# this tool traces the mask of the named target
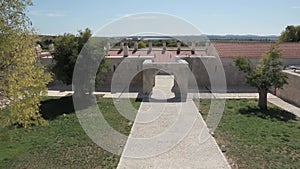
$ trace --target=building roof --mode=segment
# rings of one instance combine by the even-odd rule
[[[251,58],[260,58],[263,54],[269,50],[271,46],[275,44],[275,43],[254,42],[214,42],[212,43],[221,58],[231,58],[239,56],[245,56]],[[280,46],[282,57],[282,58],[289,59],[300,59],[300,43],[281,43]]]
[[[175,57],[178,56],[204,56],[206,55],[205,50],[196,50],[194,54],[191,53],[191,50],[181,50],[179,55],[177,55],[177,50],[171,49],[164,52],[162,51],[164,50],[153,50],[150,52],[147,50],[141,49],[143,50],[137,50],[135,53],[134,51],[130,49],[128,52],[128,55],[131,56],[152,56],[154,57],[154,61],[159,62],[171,62],[176,60]],[[108,52],[108,56],[123,56],[123,52],[117,52],[120,50],[111,50]]]
[[[213,45],[218,53],[219,57],[224,58],[232,58],[240,56],[244,56],[250,58],[260,58],[263,54],[269,50],[271,46],[276,44],[273,42],[212,42],[211,44]],[[280,46],[282,58],[287,59],[300,59],[300,43],[295,43],[292,42],[288,43],[281,43]],[[131,48],[127,53],[131,56],[156,56],[160,58],[168,57],[171,55],[176,57],[176,50],[172,49],[167,49],[166,54],[162,54],[162,49],[152,50],[150,54],[146,49],[140,49],[134,53]],[[192,55],[190,49],[185,49],[180,52],[179,56],[203,56],[210,55],[212,54],[207,54],[205,50],[196,50],[194,54]],[[117,49],[108,51],[108,56],[123,56],[123,52],[119,53]]]

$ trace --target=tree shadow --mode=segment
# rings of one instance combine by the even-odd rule
[[[74,113],[75,111],[73,104],[73,101],[72,96],[65,96],[67,97],[63,97],[56,99],[52,99],[44,101],[41,102],[40,110],[40,114],[41,112],[43,118],[47,120],[53,120],[58,116],[65,114],[67,114]]]
[[[290,120],[297,120],[297,116],[287,111],[277,108],[268,108],[268,110],[262,110],[258,108],[249,106],[245,107],[247,108],[243,108],[239,109],[239,113],[240,113],[249,117],[254,116],[256,116],[263,119],[275,119],[277,120],[286,122]]]

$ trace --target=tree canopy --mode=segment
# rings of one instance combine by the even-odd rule
[[[100,56],[104,56],[103,49],[99,49],[100,44],[103,43],[100,38],[93,38],[90,29],[87,28],[83,31],[79,31],[79,34],[77,36],[70,34],[65,34],[57,37],[54,42],[55,46],[54,65],[52,69],[53,72],[57,78],[59,80],[68,85],[72,84],[73,75],[75,64],[79,61],[83,62],[84,59],[78,59],[79,56],[84,57],[86,62],[89,61],[86,65],[91,67],[91,63],[97,63],[96,59],[97,60],[101,59]],[[96,74],[102,73],[106,73],[109,62],[103,59]],[[97,85],[102,83],[101,79],[97,77],[95,81]],[[88,68],[84,71],[86,72],[92,71]],[[85,75],[91,74],[90,72]],[[86,78],[85,76],[81,78]]]
[[[77,36],[70,34],[66,33],[63,35],[57,37],[54,42],[55,46],[55,51],[54,58],[55,64],[52,69],[56,77],[64,83],[68,85],[72,83],[72,80],[74,68],[77,58],[84,45],[88,40],[91,36],[91,32],[88,28],[84,30],[86,31],[79,31],[79,35]]]
[[[27,127],[33,124],[40,124],[45,122],[40,113],[39,114],[40,94],[45,94],[47,90],[46,85],[51,79],[50,74],[44,72],[44,68],[36,59],[37,55],[34,48],[37,40],[37,37],[31,29],[31,23],[25,12],[27,6],[32,5],[31,0],[2,0],[0,7],[0,87],[0,106],[3,107],[9,102],[8,110],[9,109],[8,113],[4,111],[1,111],[0,116],[3,125],[15,124]]]
[[[285,28],[285,31],[282,32],[280,38],[278,39],[282,42],[300,42],[300,26],[296,26],[290,25]]]
[[[235,58],[234,63],[238,66],[239,70],[244,72],[245,74],[246,72],[246,80],[248,84],[257,88],[259,93],[259,102],[258,106],[262,109],[267,109],[267,93],[270,87],[282,88],[285,83],[286,85],[287,81],[287,76],[286,74],[282,72],[283,65],[281,59],[281,54],[278,45],[276,45],[269,48],[271,49],[264,54],[263,54],[259,64],[256,66],[253,65],[249,58],[245,57],[239,57]]]

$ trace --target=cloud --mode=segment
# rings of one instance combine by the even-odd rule
[[[49,11],[37,10],[33,10],[28,12],[30,13],[28,14],[35,16],[39,16],[54,17],[61,17],[66,16],[66,13],[65,12],[55,11]]]
[[[294,6],[290,7],[293,9],[300,9],[300,6]]]
[[[155,15],[160,14],[158,13],[134,13],[130,14],[126,13],[127,14],[119,14],[118,13],[117,18],[126,18],[130,20],[144,20],[155,19],[159,18]]]

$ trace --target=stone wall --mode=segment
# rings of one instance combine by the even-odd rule
[[[103,74],[104,75],[99,75],[103,82],[101,85],[97,86],[97,90],[102,91],[122,92],[122,91],[126,90],[134,92],[139,92],[142,88],[142,65],[145,59],[151,59],[154,57],[144,56],[137,57],[139,56],[136,57],[129,57],[125,58],[121,57],[107,57],[108,62],[110,65],[109,69],[108,69],[107,73]],[[128,86],[128,81],[130,81],[130,83]]]
[[[144,56],[131,56],[126,58],[122,57],[106,57],[110,65],[107,73],[99,75],[102,80],[102,84],[95,88],[99,91],[111,91],[111,86],[113,77],[118,80],[117,85],[113,87],[119,91],[128,90],[134,92],[138,92],[142,90],[143,85],[142,80],[143,82],[142,63],[147,59],[151,59],[154,57]],[[256,92],[256,89],[246,84],[245,75],[243,72],[238,71],[238,69],[235,65],[232,58],[220,58],[224,69],[226,79],[227,87],[228,92]],[[198,57],[185,57],[181,58],[185,60],[189,63],[189,67],[195,78],[198,84],[199,90],[209,90],[211,85],[210,81],[205,65],[214,65],[213,57],[202,57],[202,60]],[[284,66],[293,65],[300,65],[300,59],[283,59]],[[128,89],[123,89],[128,86],[127,82],[130,74],[134,74],[132,78]],[[258,64],[258,59],[250,59],[254,64]],[[220,71],[220,68],[214,67],[215,71]],[[189,88],[196,88],[193,86],[189,86]],[[191,81],[191,78],[188,79]]]
[[[129,91],[140,91],[142,88],[142,81],[143,77],[142,72],[142,64],[145,59],[149,59],[149,57],[140,57],[116,58],[110,57],[106,59],[109,59],[110,67],[105,75],[100,75],[104,83],[100,86],[98,86],[98,90],[107,91],[111,91],[112,78],[117,79],[118,86],[113,87],[121,92],[127,86],[126,82],[128,77],[127,74],[135,74],[131,81],[130,87]],[[214,57],[205,57],[201,59],[198,57],[187,57],[182,59],[186,60],[189,64],[190,69],[194,76],[197,82],[198,86],[200,90],[206,90],[211,88],[210,79],[207,71],[205,65],[209,67],[213,66],[214,71],[222,71],[214,62]],[[246,84],[245,77],[245,73],[238,71],[237,67],[234,64],[232,58],[225,59],[221,59],[223,66],[225,74],[228,90],[231,92],[249,92],[256,91],[255,89]],[[257,60],[253,60],[253,62],[257,63]],[[190,88],[194,88],[194,86],[190,86]]]
[[[284,85],[283,89],[281,89],[277,90],[277,96],[288,102],[293,104],[297,106],[300,106],[300,74],[289,71],[291,70],[286,70],[285,73],[287,73],[288,77],[288,84]]]

